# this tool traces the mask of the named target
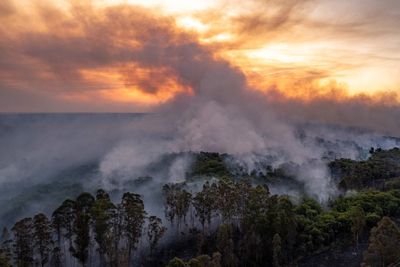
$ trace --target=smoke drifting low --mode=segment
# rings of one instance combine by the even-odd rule
[[[136,90],[147,96],[168,95],[149,114],[127,119],[117,120],[113,117],[97,120],[92,116],[64,120],[57,116],[38,121],[16,122],[16,127],[2,133],[0,159],[0,182],[10,188],[8,196],[12,197],[18,184],[39,184],[66,168],[94,162],[98,167],[98,173],[93,177],[96,181],[82,181],[89,188],[91,184],[100,185],[110,190],[118,189],[122,183],[141,176],[153,175],[158,183],[183,181],[185,172],[190,168],[191,158],[184,153],[202,151],[228,153],[250,173],[263,161],[275,167],[288,163],[297,166],[296,178],[305,186],[307,193],[324,202],[337,192],[323,159],[332,150],[337,156],[360,157],[364,155],[360,148],[397,146],[397,141],[383,138],[382,134],[400,135],[398,120],[399,108],[397,104],[381,102],[371,102],[367,99],[355,98],[343,102],[333,99],[317,99],[308,101],[292,100],[281,95],[261,92],[250,87],[245,74],[229,62],[215,56],[214,49],[200,44],[192,34],[177,30],[174,20],[167,17],[160,17],[145,9],[126,5],[103,9],[98,13],[90,6],[73,6],[73,20],[60,14],[58,18],[46,16],[44,33],[20,33],[16,48],[10,49],[8,54],[1,58],[1,65],[9,66],[0,85],[3,92],[17,85],[17,90],[35,91],[43,86],[43,81],[50,85],[65,81],[63,96],[95,95],[108,90],[106,84],[92,84],[80,90],[73,90],[86,83],[85,70],[103,70],[108,67],[115,68],[127,84],[138,86]],[[156,170],[151,166],[170,153],[179,154],[167,167]],[[31,60],[35,63],[27,66],[19,63],[8,64],[15,55],[21,56],[23,60]],[[16,41],[15,36],[9,33],[1,45]],[[69,36],[57,36],[57,30],[67,27]],[[22,76],[34,77],[27,83]],[[51,23],[61,18],[62,25]],[[56,93],[47,87],[49,96]],[[350,130],[345,127],[354,127],[361,130]],[[47,68],[36,69],[40,64]],[[55,14],[48,10],[45,14]],[[319,139],[327,141],[322,144]]]

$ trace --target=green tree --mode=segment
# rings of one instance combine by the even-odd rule
[[[52,231],[51,224],[47,216],[41,213],[34,216],[33,221],[33,231],[34,243],[34,247],[39,254],[40,258],[40,262],[42,267],[49,261],[49,256],[53,240],[52,239]]]
[[[218,252],[214,252],[212,256],[211,261],[209,266],[212,267],[221,267],[221,254]]]
[[[364,252],[363,259],[363,266],[379,267],[392,266],[398,266],[395,264],[399,264],[400,260],[400,230],[392,220],[388,217],[383,217],[378,223],[378,225],[371,230],[368,249]]]
[[[217,234],[217,250],[221,253],[222,259],[221,258],[222,266],[227,267],[234,267],[238,265],[238,260],[234,252],[234,243],[232,237],[232,228],[230,225],[225,224],[221,225],[220,224]]]
[[[166,217],[170,222],[172,226],[176,217],[178,228],[179,230],[181,223],[185,221],[187,214],[189,210],[192,196],[189,192],[184,189],[182,185],[178,184],[167,184],[163,186],[163,191],[165,211]]]
[[[148,219],[149,223],[148,224],[148,228],[147,235],[149,243],[150,250],[150,254],[152,257],[153,253],[153,252],[157,245],[159,241],[165,233],[167,229],[167,228],[162,225],[162,220],[156,216],[150,216]]]
[[[76,216],[76,202],[67,198],[52,214],[52,226],[56,233],[57,237],[57,242],[58,248],[62,246],[64,250],[65,255],[65,248],[62,242],[63,237],[68,240],[69,248],[67,248],[71,251],[73,244],[72,238],[73,234],[73,227]]]
[[[11,260],[9,259],[4,251],[0,249],[0,266],[3,267],[12,267]]]
[[[272,241],[273,262],[273,266],[275,267],[279,267],[281,266],[282,250],[282,243],[281,238],[279,234],[275,234]]]
[[[176,257],[172,259],[166,266],[167,267],[188,267],[184,261],[179,258]]]
[[[61,250],[60,248],[56,246],[56,248],[55,246],[51,252],[50,261],[50,266],[55,267],[61,267],[62,265],[62,255]]]
[[[353,235],[353,239],[355,243],[357,248],[358,248],[359,241],[359,237],[363,230],[365,226],[366,222],[365,214],[364,210],[361,207],[358,206],[354,207],[350,210],[350,216],[352,224],[351,227],[351,231]]]
[[[0,266],[11,266],[12,256],[12,243],[13,241],[7,228],[5,227],[4,226],[2,233],[1,239],[0,254]]]
[[[26,267],[30,266],[33,262],[33,257],[32,236],[32,218],[25,218],[14,224],[12,230],[14,237],[14,248],[15,262],[18,267]]]
[[[142,235],[142,231],[145,219],[146,213],[144,209],[144,204],[140,196],[140,195],[132,193],[124,193],[122,200],[123,214],[124,222],[123,226],[127,241],[128,257],[128,261],[130,264],[133,251],[136,250],[137,243],[138,243]]]
[[[207,181],[203,186],[202,191],[198,192],[194,198],[193,201],[193,205],[195,209],[196,213],[196,215],[199,219],[203,229],[203,234],[204,232],[206,223],[210,226],[213,213],[216,209],[216,195],[217,191],[213,190],[215,188],[209,185],[211,184]]]
[[[93,226],[94,238],[98,245],[98,249],[100,262],[100,266],[103,266],[106,262],[106,257],[111,258],[112,251],[112,247],[114,244],[112,240],[113,237],[112,232],[112,219],[115,215],[117,211],[115,205],[111,201],[109,195],[103,190],[101,189],[96,192],[96,199],[93,204],[90,211]]]
[[[83,193],[77,197],[76,202],[76,212],[74,224],[73,223],[74,242],[73,246],[71,250],[74,257],[80,262],[84,267],[89,256],[88,254],[90,243],[90,211],[92,207],[94,202],[94,198],[91,194],[87,193]]]

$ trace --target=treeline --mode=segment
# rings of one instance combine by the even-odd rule
[[[131,266],[134,261],[139,242],[146,240],[149,254],[153,253],[160,239],[167,229],[162,225],[161,219],[155,216],[147,216],[142,199],[139,194],[129,193],[123,194],[121,202],[117,204],[112,203],[109,195],[103,190],[98,190],[95,197],[88,193],[83,193],[74,200],[67,199],[53,212],[51,218],[41,213],[36,215],[32,218],[25,218],[15,223],[10,232],[5,228],[3,232],[0,254],[0,266],[55,266],[83,266]]]
[[[25,218],[15,223],[10,232],[6,228],[3,233],[0,255],[0,266],[159,266],[222,267],[249,266],[294,266],[300,259],[335,246],[351,244],[356,248],[361,236],[367,234],[373,227],[369,249],[365,253],[365,266],[388,266],[400,258],[400,233],[395,223],[388,218],[400,218],[400,190],[394,190],[385,192],[375,191],[361,192],[350,196],[340,197],[323,207],[313,199],[305,198],[294,201],[288,196],[271,195],[267,186],[263,185],[253,186],[248,179],[236,180],[223,178],[210,182],[205,182],[200,191],[192,192],[183,184],[166,184],[163,188],[163,194],[165,217],[169,222],[170,239],[160,247],[160,241],[167,231],[160,217],[147,215],[141,196],[133,193],[124,193],[119,204],[114,204],[105,190],[98,190],[95,197],[88,193],[83,193],[74,200],[67,199],[52,214],[50,218],[43,214],[38,214],[31,218]],[[178,242],[189,240],[188,246],[196,248],[189,254],[183,253],[177,246]],[[168,259],[160,257],[162,250],[175,251]]]
[[[381,190],[400,189],[400,148],[395,148],[387,150],[377,149],[371,148],[370,152],[371,156],[365,161],[357,161],[349,159],[338,159],[330,162],[329,166],[333,175],[339,178],[338,186],[345,190],[354,189],[358,190],[366,188],[375,188]]]
[[[220,257],[222,266],[232,267],[237,266],[290,266],[294,264],[300,259],[339,244],[343,245],[352,244],[356,247],[362,234],[366,233],[384,217],[400,217],[400,191],[395,190],[387,192],[372,191],[362,192],[352,196],[341,197],[329,204],[328,210],[321,207],[315,200],[307,198],[301,200],[296,206],[288,196],[279,196],[270,194],[267,186],[251,186],[250,182],[245,180],[235,182],[229,179],[221,179],[213,183],[206,182],[200,192],[192,195],[181,185],[164,185],[164,191],[166,202],[166,214],[171,223],[176,223],[181,229],[186,227],[187,231],[192,231],[190,225],[196,226],[196,221],[200,223],[200,232],[197,245],[198,249],[197,256],[186,262],[178,258],[173,259],[168,266],[215,266],[215,259]],[[385,239],[393,244],[400,244],[400,238],[394,233]],[[382,257],[382,250],[375,251],[372,246],[370,255],[379,255],[370,258]],[[400,250],[396,250],[397,254],[391,256],[383,266],[400,256]],[[399,231],[393,222],[395,231]],[[193,218],[197,219],[190,222]]]

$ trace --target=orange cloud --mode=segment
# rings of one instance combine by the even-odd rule
[[[166,7],[158,2],[146,2],[146,8],[140,6],[144,1],[128,1],[135,4],[121,4],[117,1],[61,1],[56,3],[37,1],[18,2],[7,0],[0,5],[0,32],[3,38],[0,42],[1,55],[0,60],[0,93],[7,102],[2,105],[5,111],[29,110],[29,101],[23,98],[37,99],[37,104],[52,98],[49,110],[59,107],[69,111],[84,105],[89,109],[97,110],[101,101],[100,110],[109,110],[109,107],[132,105],[132,110],[148,110],[181,94],[198,94],[208,68],[216,64],[225,64],[234,69],[240,78],[244,77],[249,88],[307,102],[323,98],[343,101],[364,96],[375,101],[388,103],[383,96],[390,94],[392,102],[397,102],[399,97],[394,93],[398,88],[398,50],[389,49],[387,53],[380,49],[381,41],[373,39],[374,30],[385,24],[387,31],[380,33],[383,41],[396,31],[390,24],[395,15],[387,16],[378,24],[371,24],[361,9],[359,18],[347,18],[339,23],[330,18],[332,8],[327,10],[327,4],[319,0],[261,1],[242,2],[236,1],[215,1],[196,7],[183,9]],[[45,105],[33,104],[31,111]],[[344,2],[337,1],[336,6],[340,9]],[[15,105],[7,104],[11,98]],[[387,9],[390,4],[381,4]]]

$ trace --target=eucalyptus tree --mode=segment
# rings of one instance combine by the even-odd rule
[[[217,201],[216,192],[215,188],[211,186],[209,182],[207,181],[203,186],[202,191],[198,192],[193,199],[193,205],[195,209],[196,215],[198,217],[203,229],[203,234],[204,232],[206,223],[210,226],[213,213],[213,211],[216,211],[217,205]]]
[[[137,245],[141,237],[146,214],[143,201],[140,195],[128,192],[123,194],[121,206],[122,206],[123,224],[123,230],[126,237],[127,244],[128,262],[130,265],[132,257],[132,253],[137,249]]]
[[[90,210],[94,235],[94,238],[98,246],[99,257],[101,267],[106,263],[107,257],[111,258],[112,251],[112,247],[114,244],[112,240],[113,236],[112,231],[112,219],[115,215],[117,211],[115,206],[112,202],[108,194],[108,193],[101,189],[96,192],[96,199],[93,204]]]
[[[42,267],[49,261],[49,255],[51,250],[51,246],[53,242],[52,237],[52,230],[51,223],[45,214],[41,213],[35,215],[33,219],[33,234],[34,248],[38,253],[40,257],[40,263]]]
[[[73,227],[76,216],[76,202],[70,199],[66,199],[52,214],[52,226],[56,233],[58,248],[63,244],[62,239],[65,238],[67,239],[69,245],[68,249],[71,250],[73,246],[73,240],[72,242],[73,232]],[[65,255],[65,248],[64,253]],[[64,244],[63,247],[64,249]]]
[[[33,262],[33,258],[34,254],[32,243],[32,218],[24,218],[16,223],[12,228],[12,230],[14,237],[14,248],[13,253],[15,258],[15,262],[18,267],[26,267],[30,266]]]
[[[156,216],[150,216],[148,219],[148,226],[147,235],[149,243],[150,250],[150,254],[152,257],[153,253],[153,252],[157,245],[159,241],[165,233],[167,229],[167,228],[162,225],[162,219]]]
[[[219,252],[221,253],[222,257],[222,266],[227,267],[233,267],[238,266],[238,260],[234,252],[234,245],[231,225],[227,224],[223,224],[219,226],[217,234],[217,240],[216,245]]]
[[[363,262],[362,266],[398,266],[400,263],[400,231],[396,224],[388,217],[384,217],[378,222],[377,226],[372,229],[369,239],[369,245],[363,256]]]
[[[12,241],[11,235],[7,227],[4,227],[2,233],[1,238],[0,251],[1,257],[1,262],[0,266],[4,265],[5,266],[11,266],[12,256],[12,245],[13,239]]]
[[[358,206],[354,207],[350,210],[350,218],[352,223],[351,227],[351,231],[353,235],[353,239],[356,246],[358,248],[359,241],[359,237],[362,233],[365,227],[366,223],[365,213],[363,209],[361,207]]]
[[[184,189],[181,184],[167,184],[163,186],[164,203],[165,209],[165,215],[172,225],[176,217],[178,228],[179,229],[182,222],[185,222],[187,214],[189,210],[192,198],[191,193]]]
[[[92,207],[94,202],[94,198],[91,194],[87,193],[83,193],[77,197],[76,202],[76,209],[75,220],[73,224],[73,232],[74,236],[73,245],[71,249],[73,255],[84,267],[89,256],[90,242],[90,222],[91,218],[90,215],[90,211]]]
[[[282,243],[281,238],[279,234],[275,234],[272,241],[272,245],[273,263],[273,267],[279,267],[281,266],[282,250]]]

